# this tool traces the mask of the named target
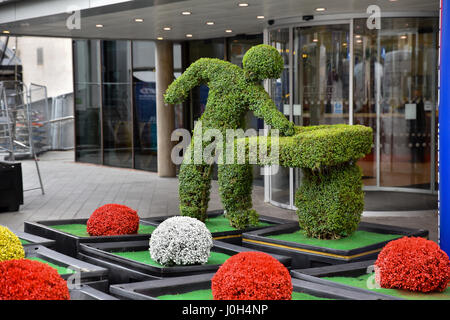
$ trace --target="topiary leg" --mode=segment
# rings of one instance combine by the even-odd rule
[[[252,209],[252,187],[253,179],[252,166],[247,164],[227,164],[218,166],[218,175],[219,191],[222,203],[226,211],[226,215],[232,226],[238,229],[243,229],[251,225],[256,225],[258,222],[258,215],[255,210]]]
[[[329,167],[320,171],[315,171],[308,169],[303,169],[304,179],[301,186],[296,193],[295,202],[299,219],[300,228],[305,232],[307,236],[322,239],[337,239],[351,235],[357,229],[364,206],[364,194],[362,190],[362,176],[361,169],[355,164],[346,164],[341,166]]]
[[[181,215],[196,218],[202,222],[206,222],[208,204],[210,197],[212,166],[204,164],[203,165],[189,164],[183,163],[180,168],[179,179],[180,183],[179,185],[180,211]]]

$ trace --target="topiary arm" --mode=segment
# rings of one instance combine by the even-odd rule
[[[259,85],[250,89],[251,91],[248,95],[248,99],[249,109],[252,110],[255,116],[262,119],[269,125],[273,128],[280,130],[280,133],[285,136],[291,136],[295,133],[294,124],[287,119],[277,108],[275,104],[263,87]]]
[[[208,70],[210,66],[213,62],[212,59],[206,58],[201,58],[196,61],[189,66],[183,74],[170,84],[164,96],[166,103],[171,104],[175,104],[183,102],[188,96],[190,90],[199,85],[203,83],[207,83],[209,78],[208,75]]]

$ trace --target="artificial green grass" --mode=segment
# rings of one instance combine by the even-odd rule
[[[306,237],[303,232],[301,230],[291,233],[282,234],[266,236],[267,238],[286,241],[315,246],[339,250],[350,250],[374,244],[395,239],[402,237],[402,235],[386,234],[376,233],[364,231],[357,231],[348,237],[335,240],[324,240]]]
[[[65,267],[61,266],[55,264],[39,258],[35,257],[29,257],[31,258],[27,258],[27,259],[44,263],[57,270],[58,274],[62,275],[65,274],[74,274],[76,271],[69,269]]]
[[[351,286],[366,289],[375,292],[402,298],[412,300],[450,300],[450,288],[448,288],[444,291],[440,293],[423,293],[413,292],[405,290],[395,289],[387,289],[383,288],[377,289],[378,288],[369,289],[367,283],[368,279],[374,274],[365,274],[358,277],[323,277],[322,279],[328,280],[339,283],[344,284]],[[374,280],[369,283],[373,284]]]
[[[112,254],[126,258],[132,260],[153,266],[158,267],[163,267],[162,265],[155,261],[150,257],[150,252],[147,250],[143,251],[139,251],[119,252],[111,252]],[[210,257],[206,265],[212,265],[223,264],[231,256],[226,254],[212,251]]]
[[[202,290],[197,290],[189,292],[178,294],[173,294],[158,296],[157,298],[160,300],[213,300],[212,289],[204,289]],[[292,296],[292,300],[329,300],[331,299],[322,298],[311,295],[305,293],[297,292],[293,292]]]
[[[51,228],[71,234],[80,237],[89,237],[91,236],[87,233],[87,229],[86,224],[65,224],[63,225],[54,225],[50,226]],[[139,227],[138,234],[150,234],[157,228],[154,226],[148,225],[144,225],[140,224]]]
[[[26,240],[19,238],[20,241],[22,245],[30,244],[31,243]]]
[[[205,224],[210,231],[212,233],[219,232],[234,231],[239,230],[231,226],[229,220],[223,215],[218,215],[218,216],[210,218],[208,218],[205,222]],[[259,221],[258,225],[254,227],[265,227],[272,226],[273,224],[265,222]]]
[[[219,216],[208,219],[205,223],[207,227],[212,233],[219,232],[233,231],[238,230],[231,226],[228,220],[225,216],[219,214]],[[62,225],[54,225],[50,226],[51,228],[71,234],[80,237],[90,237],[86,230],[86,224],[64,224]],[[146,225],[140,224],[138,234],[151,234],[155,230],[156,226]],[[260,222],[256,227],[261,227],[272,226],[272,223]]]

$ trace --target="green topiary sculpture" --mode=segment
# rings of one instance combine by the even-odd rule
[[[284,67],[282,57],[274,47],[266,45],[258,45],[248,50],[243,59],[243,69],[230,63],[218,59],[202,58],[193,63],[183,74],[170,85],[165,94],[166,103],[174,104],[179,103],[186,99],[191,89],[201,84],[209,86],[209,94],[206,109],[194,129],[194,135],[203,133],[209,129],[218,129],[225,138],[227,129],[236,129],[243,128],[245,124],[245,115],[250,110],[274,129],[279,129],[281,134],[288,136],[295,133],[294,126],[282,113],[278,111],[274,103],[261,84],[262,79],[279,78]],[[252,208],[252,170],[250,165],[230,164],[224,159],[223,164],[218,165],[219,189],[221,200],[231,225],[239,229],[256,224],[258,220],[258,214]],[[212,168],[211,163],[192,163],[191,159],[195,158],[195,148],[193,140],[185,155],[180,171],[179,177],[180,183],[179,190],[181,215],[193,217],[203,221],[207,218],[206,213],[209,200]],[[210,141],[203,141],[203,149]]]
[[[295,127],[296,134],[289,137],[280,137],[278,143],[278,150],[272,155],[274,149],[270,147],[272,141],[266,137],[255,137],[245,138],[246,156],[251,155],[250,146],[257,144],[266,144],[268,152],[267,157],[258,159],[258,165],[276,165],[301,168],[303,173],[303,180],[295,196],[295,203],[300,227],[306,236],[322,239],[337,239],[349,236],[357,229],[364,206],[364,194],[362,188],[362,176],[361,169],[356,165],[356,161],[372,151],[373,133],[371,128],[359,125],[351,125],[339,124],[304,127]]]

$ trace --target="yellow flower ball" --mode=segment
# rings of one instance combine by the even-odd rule
[[[0,262],[15,259],[21,259],[25,257],[25,252],[22,244],[19,238],[11,231],[6,227],[0,225]]]

